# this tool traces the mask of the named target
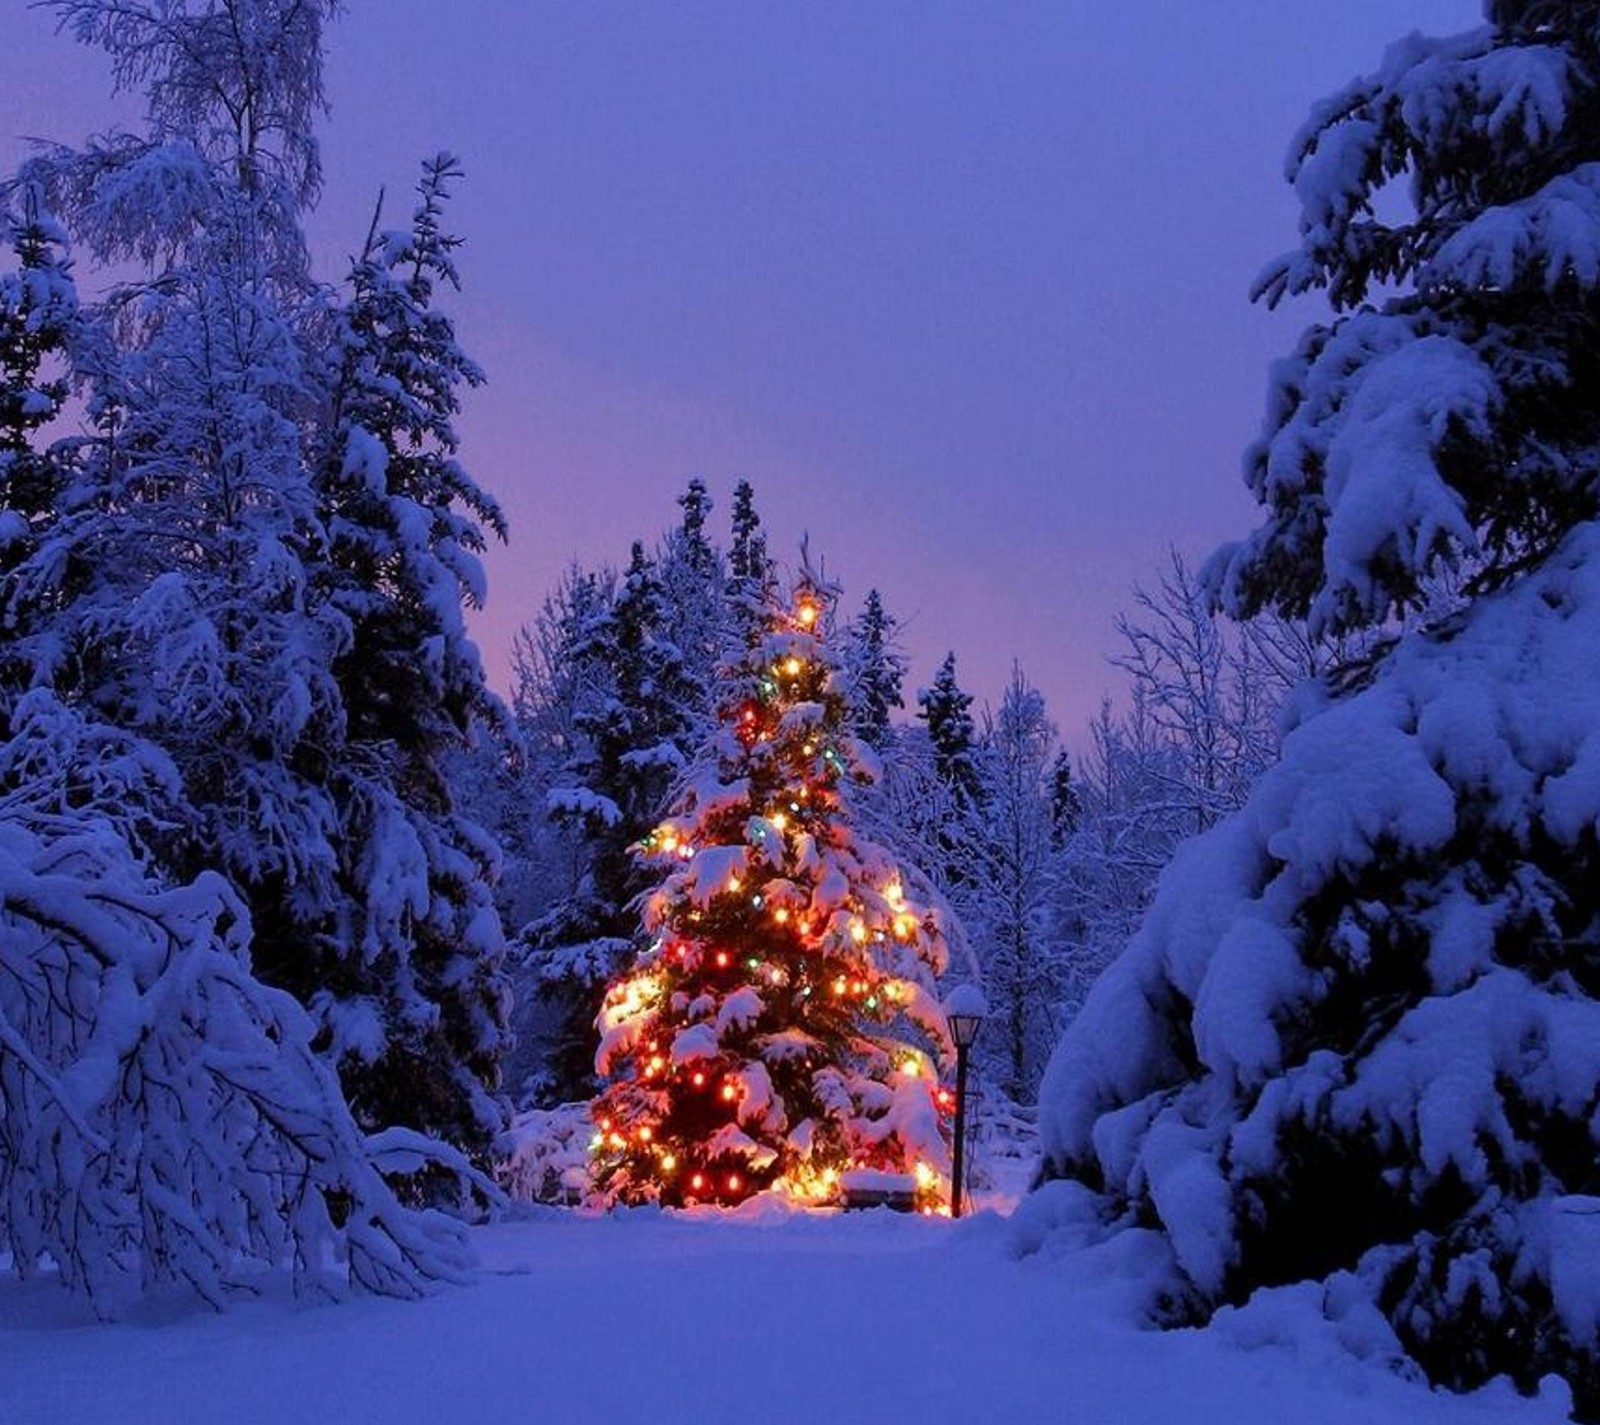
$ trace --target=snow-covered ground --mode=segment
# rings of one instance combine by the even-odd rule
[[[1534,1401],[1497,1386],[1466,1399],[1434,1392],[1351,1350],[1372,1348],[1370,1324],[1354,1318],[1338,1329],[1322,1321],[1315,1289],[1293,1289],[1221,1318],[1205,1331],[1153,1332],[1135,1321],[1152,1242],[1131,1236],[1093,1247],[1059,1223],[1068,1194],[1058,1188],[1008,1220],[988,1211],[957,1224],[878,1213],[803,1217],[752,1204],[737,1217],[633,1211],[603,1218],[556,1210],[477,1232],[483,1270],[472,1283],[414,1304],[368,1298],[322,1308],[256,1301],[221,1315],[151,1310],[142,1320],[113,1326],[86,1325],[54,1287],[0,1282],[0,1421],[7,1425],[366,1425],[436,1425],[485,1420],[606,1425],[747,1425],[1059,1421],[1082,1425],[1517,1425],[1566,1419],[1566,1390],[1555,1384]]]

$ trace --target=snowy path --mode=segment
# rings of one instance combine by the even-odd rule
[[[481,1231],[484,1274],[473,1284],[416,1304],[371,1300],[311,1309],[259,1302],[228,1313],[107,1327],[75,1325],[56,1291],[0,1283],[0,1425],[441,1425],[485,1419],[558,1425],[811,1425],[1071,1422],[1075,1425],[1520,1425],[1564,1419],[1564,1392],[1525,1402],[1498,1388],[1467,1399],[1434,1394],[1340,1353],[1328,1332],[1291,1306],[1237,1319],[1203,1333],[1154,1333],[1129,1322],[1134,1287],[1121,1267],[1137,1254],[1060,1248],[1017,1260],[1014,1226],[988,1214],[959,1225],[874,1214],[842,1218],[693,1219],[640,1212],[603,1220],[560,1215]]]

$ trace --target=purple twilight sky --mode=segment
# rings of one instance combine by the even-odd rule
[[[401,221],[419,157],[449,147],[467,167],[452,220],[468,241],[456,314],[463,341],[490,373],[463,419],[466,463],[507,507],[512,541],[490,556],[491,606],[476,626],[493,677],[503,685],[510,637],[569,559],[623,561],[631,537],[652,537],[676,517],[674,498],[696,472],[709,480],[723,533],[732,483],[750,477],[776,553],[791,559],[805,530],[854,605],[874,583],[905,625],[915,687],[953,647],[965,686],[992,700],[1015,656],[1043,689],[1070,743],[1118,677],[1105,661],[1131,584],[1151,581],[1166,544],[1197,555],[1253,523],[1238,461],[1259,420],[1268,363],[1317,312],[1309,303],[1272,315],[1246,302],[1251,277],[1294,239],[1295,207],[1280,174],[1288,142],[1313,100],[1376,64],[1385,45],[1409,29],[1448,33],[1478,22],[1472,0],[1124,0],[1120,3],[628,3],[354,0],[330,33],[326,195],[310,226],[323,272],[332,277],[363,233],[380,184]],[[0,55],[0,167],[12,168],[27,134],[75,142],[113,119],[103,58],[55,35],[50,13],[16,5]]]

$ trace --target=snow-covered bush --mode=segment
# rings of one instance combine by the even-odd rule
[[[117,733],[87,727],[46,695],[36,693],[19,708],[20,735],[4,748],[4,774],[24,788],[0,799],[0,1244],[24,1276],[54,1265],[63,1283],[109,1316],[161,1281],[185,1282],[214,1304],[260,1269],[288,1269],[301,1289],[336,1292],[346,1285],[407,1296],[463,1271],[467,1254],[460,1228],[447,1218],[406,1209],[395,1199],[349,1113],[333,1072],[311,1048],[313,1024],[289,995],[262,986],[249,971],[249,919],[236,895],[214,874],[179,887],[160,884],[137,856],[130,832],[159,823],[159,803],[176,781],[159,753]]]
[[[509,1195],[516,1201],[576,1205],[594,1194],[589,1168],[591,1138],[595,1130],[589,1103],[579,1102],[548,1109],[533,1109],[515,1115],[498,1144],[501,1159],[497,1176]]]
[[[1268,517],[1251,539],[1219,555],[1208,574],[1226,609],[1243,616],[1269,605],[1324,632],[1370,628],[1417,608],[1441,570],[1461,578],[1460,607],[1299,704],[1300,723],[1243,809],[1179,852],[1131,949],[1100,981],[1052,1062],[1041,1100],[1045,1173],[1088,1182],[1112,1209],[1163,1228],[1174,1250],[1179,1314],[1202,1315],[1263,1285],[1356,1271],[1406,1346],[1438,1381],[1466,1387],[1503,1371],[1529,1389],[1547,1372],[1566,1374],[1590,1419],[1600,1411],[1600,1172],[1600,539],[1595,478],[1600,468],[1600,132],[1592,99],[1600,79],[1600,4],[1493,3],[1488,27],[1444,41],[1412,37],[1392,47],[1378,73],[1320,107],[1297,144],[1290,171],[1304,206],[1303,245],[1262,280],[1267,297],[1322,286],[1346,314],[1312,330],[1276,372],[1267,427],[1247,472]],[[1374,215],[1377,189],[1409,178],[1415,216],[1392,222]]]

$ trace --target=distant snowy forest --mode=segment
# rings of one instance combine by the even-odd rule
[[[458,447],[461,393],[485,380],[453,329],[455,158],[429,156],[407,201],[382,207],[338,283],[315,280],[301,222],[318,195],[323,31],[333,0],[50,0],[66,35],[106,51],[118,86],[144,96],[145,126],[35,153],[0,193],[0,646],[0,1265],[60,1280],[108,1317],[172,1280],[219,1304],[263,1274],[288,1270],[303,1290],[414,1295],[469,1271],[467,1224],[521,1199],[705,1201],[672,1184],[666,1080],[727,1074],[714,1161],[802,1198],[913,1138],[903,1079],[949,1079],[943,1025],[912,1022],[955,984],[981,983],[989,1014],[974,1057],[991,1133],[1039,1131],[1038,1217],[1162,1236],[1161,1319],[1195,1324],[1268,1284],[1329,1281],[1328,1301],[1372,1303],[1429,1378],[1459,1388],[1564,1375],[1587,1418],[1600,1418],[1600,929],[1600,1],[1492,0],[1479,30],[1394,44],[1373,73],[1317,107],[1291,150],[1301,240],[1259,279],[1260,300],[1321,293],[1328,314],[1274,370],[1265,427],[1246,464],[1261,526],[1202,562],[1173,550],[1116,626],[1123,694],[1066,740],[1021,666],[992,706],[963,690],[955,652],[917,689],[870,569],[823,581],[824,554],[761,521],[758,483],[740,482],[724,515],[694,477],[655,530],[619,529],[615,563],[563,572],[517,636],[509,697],[490,689],[464,618],[488,596],[477,555],[513,535]],[[861,971],[799,1029],[771,1019],[780,991],[802,1006],[801,950]],[[927,1116],[904,1166],[942,1185],[949,1129]],[[611,1179],[584,1166],[609,1135],[637,1161]],[[681,1032],[648,1042],[635,1018],[652,993]],[[622,1134],[591,1102],[666,1115]]]

